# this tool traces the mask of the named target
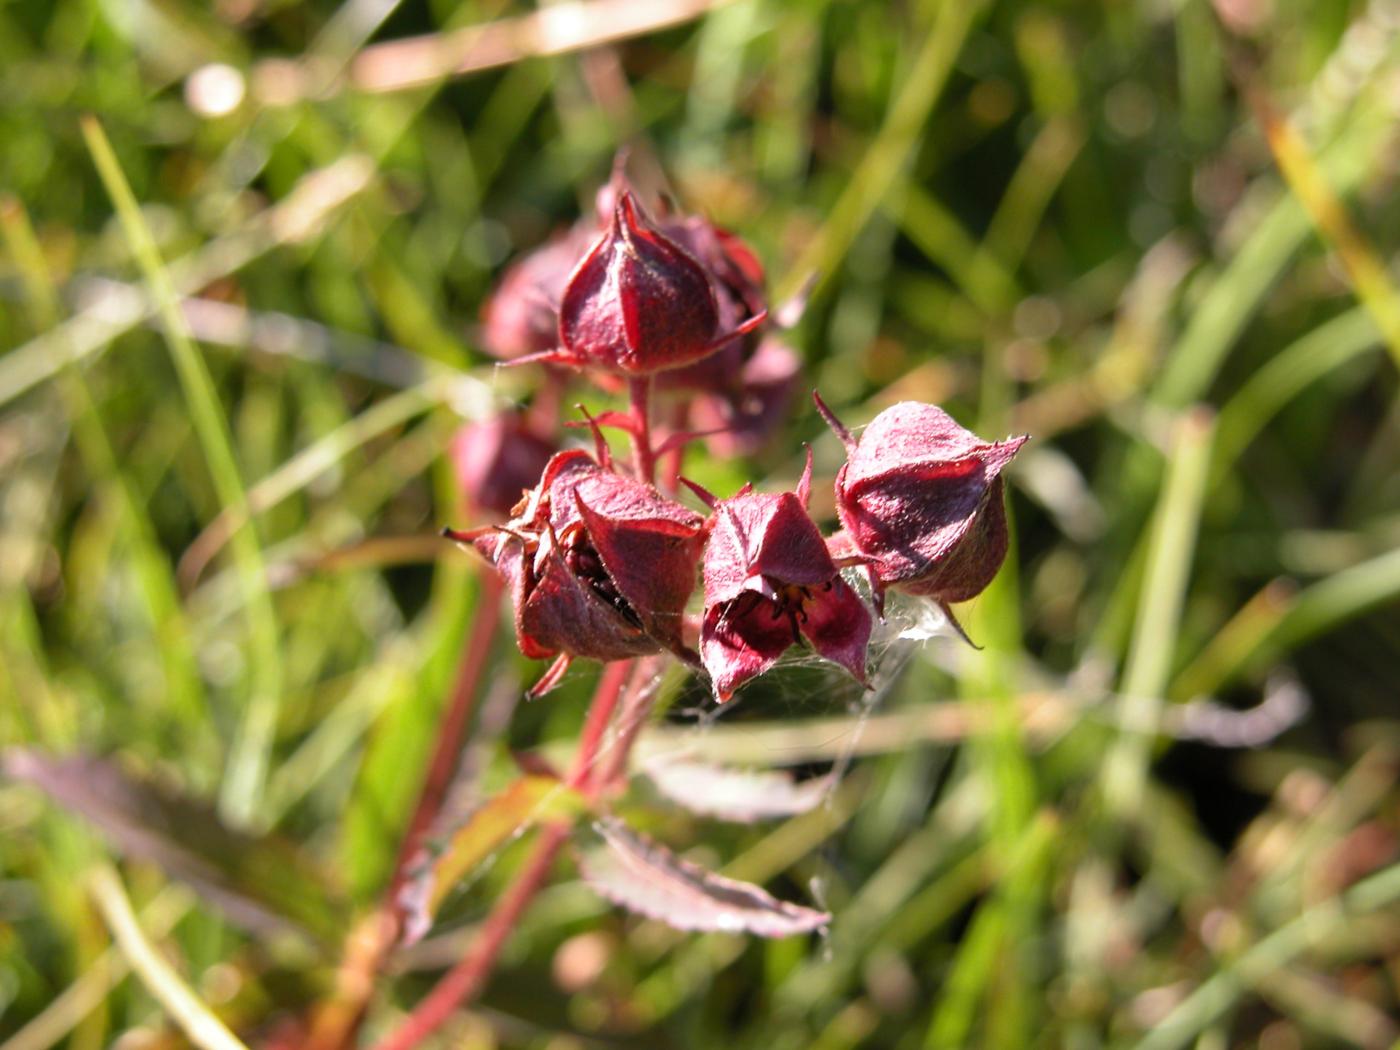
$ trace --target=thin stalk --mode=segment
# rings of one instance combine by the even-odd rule
[[[569,837],[570,827],[567,823],[551,823],[543,827],[525,866],[488,915],[470,950],[421,1001],[401,1027],[378,1044],[374,1050],[411,1050],[445,1023],[456,1010],[476,996],[484,986],[509,935],[544,882],[557,855]],[[568,781],[570,787],[584,787],[590,796],[596,796],[596,788],[589,783],[602,740],[634,661],[620,661],[606,664],[597,684]]]
[[[638,665],[638,661],[614,661],[605,666],[598,682],[580,739],[573,767],[567,779],[568,786],[575,788],[589,787],[591,775],[608,724],[616,708],[631,669]]]
[[[629,378],[630,411],[632,423],[630,434],[634,456],[634,468],[639,478],[647,483],[654,483],[656,461],[651,439],[650,418],[650,398],[652,381],[650,376]]]
[[[1199,407],[1184,414],[1178,422],[1165,485],[1151,528],[1142,586],[1122,686],[1125,695],[1120,711],[1120,733],[1105,762],[1102,784],[1105,799],[1112,813],[1125,817],[1136,813],[1141,806],[1152,744],[1158,729],[1161,703],[1169,681],[1190,574],[1209,471],[1214,416]]]
[[[387,959],[400,937],[402,925],[398,900],[412,862],[438,816],[458,765],[464,739],[474,713],[483,675],[500,624],[499,605],[505,586],[498,572],[481,565],[479,589],[469,635],[463,647],[429,767],[398,853],[381,905],[351,932],[337,975],[335,994],[319,1009],[307,1041],[308,1050],[338,1050],[348,1045],[363,1019],[377,979]]]
[[[414,811],[400,847],[388,895],[391,902],[396,898],[404,879],[406,868],[421,845],[424,836],[438,816],[458,762],[465,734],[474,712],[482,678],[500,622],[499,606],[504,590],[503,578],[493,569],[482,565],[478,574],[480,583],[469,636],[461,655],[443,719],[439,725],[436,746]]]
[[[544,826],[526,865],[494,907],[468,952],[427,995],[399,1029],[377,1045],[376,1050],[411,1050],[435,1031],[461,1006],[479,994],[491,972],[501,950],[523,913],[543,884],[554,861],[569,835],[569,826],[563,822]]]
[[[660,675],[664,666],[664,657],[650,657],[634,661],[634,667],[620,711],[614,743],[592,779],[590,786],[595,795],[618,781],[624,774],[631,751],[641,730],[645,725],[656,701],[661,693]]]
[[[684,458],[684,446],[678,444],[664,455],[661,460],[661,474],[660,487],[666,494],[674,496],[679,488],[679,480]],[[670,434],[675,435],[688,429],[688,402],[679,399],[672,405],[668,418]]]

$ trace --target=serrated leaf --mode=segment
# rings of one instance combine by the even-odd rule
[[[830,914],[778,900],[756,885],[720,876],[673,854],[670,850],[613,819],[596,825],[604,844],[579,856],[579,867],[588,885],[601,896],[615,904],[680,930],[699,931],[744,932],[775,938],[810,932],[827,926]]]
[[[550,775],[527,775],[516,780],[502,792],[475,809],[452,835],[441,850],[418,864],[400,892],[398,903],[404,914],[404,941],[412,944],[427,932],[446,898],[460,882],[510,839],[534,823],[547,820],[572,819],[585,807],[582,795]]]
[[[656,756],[647,761],[643,771],[664,797],[694,813],[742,823],[793,816],[813,809],[828,797],[833,783],[831,775],[798,782],[788,772],[746,770],[722,766],[687,758]]]
[[[268,835],[254,835],[228,828],[210,805],[177,793],[169,787],[128,773],[114,762],[86,755],[50,756],[34,750],[12,749],[0,754],[0,768],[7,777],[37,786],[56,802],[94,824],[122,855],[159,864],[172,878],[188,883],[232,920],[255,931],[297,926],[327,944],[334,944],[343,934],[348,916],[328,875],[288,841]]]

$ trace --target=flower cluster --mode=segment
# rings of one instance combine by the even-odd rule
[[[984,443],[935,406],[905,402],[883,411],[856,438],[814,394],[818,410],[846,447],[846,459],[833,484],[839,531],[825,537],[810,514],[811,454],[795,491],[765,494],[747,485],[730,498],[718,498],[678,476],[679,449],[700,436],[721,456],[759,447],[781,419],[797,380],[796,356],[768,330],[762,265],[743,240],[701,218],[659,209],[654,219],[620,169],[599,196],[598,222],[563,233],[510,268],[487,306],[483,335],[487,348],[502,358],[546,366],[543,406],[558,406],[563,385],[578,372],[608,390],[628,389],[631,410],[588,419],[596,449],[554,451],[540,424],[514,413],[473,425],[459,437],[453,452],[472,511],[508,520],[454,535],[487,559],[510,585],[518,644],[525,656],[555,660],[531,692],[538,696],[554,686],[575,657],[608,661],[666,652],[705,671],[719,701],[773,666],[792,645],[807,645],[863,683],[873,623],[890,588],[933,601],[944,608],[977,595],[992,580],[1007,552],[1002,472],[1026,439]],[[615,462],[599,427],[624,429],[632,441],[632,464]],[[675,498],[683,480],[709,510],[706,516]],[[669,406],[663,440],[652,420],[656,401]],[[656,482],[656,462],[669,453],[672,470]],[[868,597],[852,585],[864,575]]]

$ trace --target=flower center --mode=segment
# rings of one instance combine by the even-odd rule
[[[770,611],[772,623],[786,619],[789,625],[794,645],[802,643],[801,626],[809,621],[805,604],[812,599],[814,592],[827,592],[833,584],[829,581],[821,586],[809,585],[779,584],[774,587],[774,595],[770,596],[754,591],[748,591],[736,601],[733,611],[738,616],[748,615],[764,607]]]
[[[632,606],[618,591],[615,584],[606,571],[597,549],[593,546],[582,528],[572,529],[561,541],[565,563],[576,578],[587,585],[597,597],[614,608],[632,626],[641,629],[643,625],[640,617]]]

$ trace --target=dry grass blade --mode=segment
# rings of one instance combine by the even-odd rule
[[[360,52],[351,63],[348,77],[326,84],[318,75],[317,64],[276,59],[263,61],[253,70],[253,90],[265,105],[291,105],[309,95],[324,94],[347,88],[366,93],[389,93],[430,85],[448,78],[506,66],[530,57],[576,52],[659,31],[700,17],[728,0],[658,0],[640,5],[629,0],[595,0],[554,4],[532,13],[442,33],[436,33],[373,45]]]
[[[1396,364],[1400,367],[1400,300],[1385,264],[1352,220],[1345,206],[1314,159],[1306,141],[1288,119],[1279,113],[1263,90],[1256,86],[1247,92],[1274,158],[1293,193],[1302,204],[1316,228],[1335,249],[1355,288],[1358,297],[1373,317]]]
[[[657,726],[644,731],[637,748],[645,763],[667,753],[683,752],[697,760],[772,767],[834,760],[846,754],[857,757],[890,753],[929,744],[959,743],[990,725],[991,713],[987,700],[974,700],[917,705],[906,709],[869,715],[858,728],[856,719],[845,717],[710,726],[702,735],[687,728]],[[1087,702],[1068,693],[1026,693],[1020,697],[1018,718],[1027,736],[1038,741],[1055,736],[1076,719]]]
[[[335,211],[369,186],[375,170],[366,157],[352,153],[304,176],[287,196],[242,228],[215,240],[168,265],[171,281],[182,295],[192,295],[279,246],[301,243],[317,235]],[[80,361],[105,349],[116,338],[156,316],[158,306],[151,296],[122,294],[113,297],[101,296],[72,317],[0,357],[0,405],[4,405],[58,373],[69,361]]]
[[[50,1002],[46,1009],[0,1045],[0,1050],[45,1050],[61,1041],[88,1015],[97,1008],[131,970],[125,958],[116,949],[108,949],[74,982]],[[193,906],[193,896],[187,888],[173,884],[163,890],[144,910],[138,922],[154,938],[163,938]]]

